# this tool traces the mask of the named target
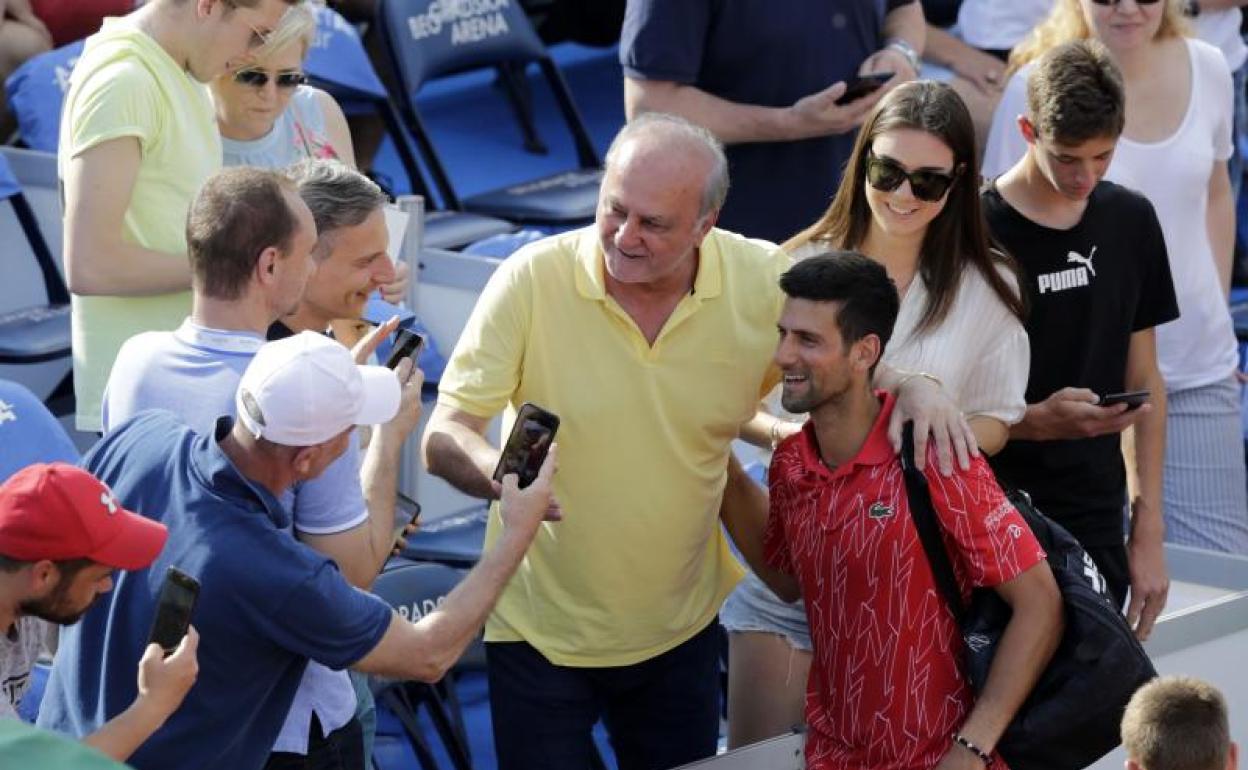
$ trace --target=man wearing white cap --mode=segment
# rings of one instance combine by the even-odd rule
[[[212,435],[196,435],[167,412],[143,413],[105,437],[85,459],[85,466],[110,485],[123,505],[168,526],[169,542],[150,570],[120,575],[113,591],[65,634],[40,715],[40,725],[77,734],[89,731],[133,695],[134,684],[119,674],[141,652],[165,567],[175,564],[202,584],[194,620],[202,636],[199,679],[181,708],[129,761],[136,769],[255,768],[264,765],[309,658],[328,666],[428,681],[439,679],[474,637],[499,592],[516,569],[548,509],[553,460],[548,460],[538,481],[520,492],[512,476],[505,482],[502,503],[504,535],[438,609],[413,624],[399,618],[380,600],[350,587],[330,560],[288,537],[289,515],[276,499],[292,482],[317,476],[344,449],[354,426],[390,420],[400,404],[402,387],[392,370],[355,364],[346,348],[319,334],[303,333],[262,346],[244,373],[237,392],[238,421],[222,417]]]

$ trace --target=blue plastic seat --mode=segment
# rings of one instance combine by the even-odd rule
[[[437,770],[437,762],[420,725],[418,711],[424,708],[456,770],[472,770],[470,749],[461,709],[452,680],[448,677],[436,683],[400,682],[373,677],[371,686],[379,707],[388,710],[399,721],[413,751],[424,770]],[[441,564],[417,563],[399,557],[390,561],[373,585],[373,593],[388,603],[405,620],[416,621],[438,608],[463,577],[463,572]]]
[[[480,213],[522,223],[577,224],[593,220],[602,173],[601,163],[585,125],[563,77],[528,20],[519,3],[444,3],[439,0],[380,0],[376,20],[400,89],[395,98],[437,189],[448,208]],[[418,110],[416,98],[422,87],[435,78],[472,70],[491,69],[513,74],[535,62],[557,100],[559,111],[572,136],[579,168],[462,198],[456,193]]]
[[[330,93],[348,113],[374,111],[382,118],[414,193],[424,196],[428,205],[433,202],[415,156],[404,133],[400,116],[384,85],[374,69],[355,27],[334,10],[319,5],[315,10],[317,21],[315,37],[304,64],[305,72],[312,84]],[[477,214],[427,211],[423,243],[434,248],[456,249],[481,238],[514,230],[515,226],[507,221]]]

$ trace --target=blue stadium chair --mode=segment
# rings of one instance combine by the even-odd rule
[[[315,9],[318,27],[304,67],[312,84],[330,93],[349,115],[373,110],[382,118],[414,193],[422,195],[431,205],[432,199],[417,160],[404,133],[400,116],[370,61],[355,27],[335,11],[320,5]],[[482,238],[515,230],[510,222],[492,217],[462,212],[427,210],[425,218],[424,245],[437,248],[456,249]]]
[[[461,711],[452,680],[448,677],[437,683],[399,682],[378,678],[373,678],[372,687],[379,709],[386,709],[398,719],[409,742],[424,770],[437,770],[437,762],[420,726],[418,714],[421,707],[425,709],[455,770],[472,770],[471,754]],[[415,621],[439,607],[447,595],[462,580],[463,572],[443,565],[414,563],[405,559],[392,559],[374,583],[373,593],[388,603],[403,619]]]
[[[69,76],[84,47],[84,41],[78,41],[29,59],[10,75],[6,82],[6,93],[12,110],[18,122],[20,139],[25,146],[37,150],[55,153],[57,149],[62,106],[68,87]]]
[[[592,220],[602,174],[601,163],[585,125],[560,72],[533,29],[519,3],[495,4],[445,3],[434,0],[380,0],[376,20],[400,89],[395,100],[447,207],[500,217],[520,223],[577,224]],[[471,70],[492,69],[514,72],[536,62],[554,95],[561,115],[571,134],[579,168],[462,198],[456,193],[417,107],[416,97],[425,84],[440,77]]]
[[[402,554],[405,558],[461,568],[470,568],[478,562],[483,547],[485,531],[490,508],[484,504],[477,504],[463,510],[440,517],[427,524],[422,524],[420,529],[407,539],[407,545]]]
[[[45,295],[43,300],[0,314],[0,364],[27,365],[69,358],[71,354],[70,301],[69,292],[37,221],[34,211],[25,197],[5,157],[0,154],[0,197],[8,199],[31,254],[42,277]],[[58,396],[53,409],[58,415],[73,412],[73,396]],[[68,373],[56,393],[72,393]],[[16,259],[11,251],[8,259]]]

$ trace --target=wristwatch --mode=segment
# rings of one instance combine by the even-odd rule
[[[915,74],[919,73],[920,65],[920,58],[918,52],[909,42],[902,38],[891,38],[886,41],[885,48],[897,51],[904,56]]]

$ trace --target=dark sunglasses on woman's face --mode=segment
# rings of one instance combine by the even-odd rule
[[[868,155],[866,166],[866,177],[872,187],[882,192],[891,192],[899,188],[903,181],[909,181],[912,193],[919,200],[930,202],[940,201],[954,181],[955,175],[940,172],[923,170],[908,172],[897,162],[889,158],[876,156],[873,152]]]
[[[1122,0],[1092,0],[1093,3],[1097,5],[1117,6]],[[1136,5],[1151,5],[1160,1],[1158,0],[1135,0]]]
[[[234,76],[234,81],[239,84],[257,88],[262,88],[267,85],[271,76],[266,71],[245,69],[237,72]],[[277,87],[283,89],[292,89],[307,82],[306,74],[299,72],[281,72],[272,76]]]

